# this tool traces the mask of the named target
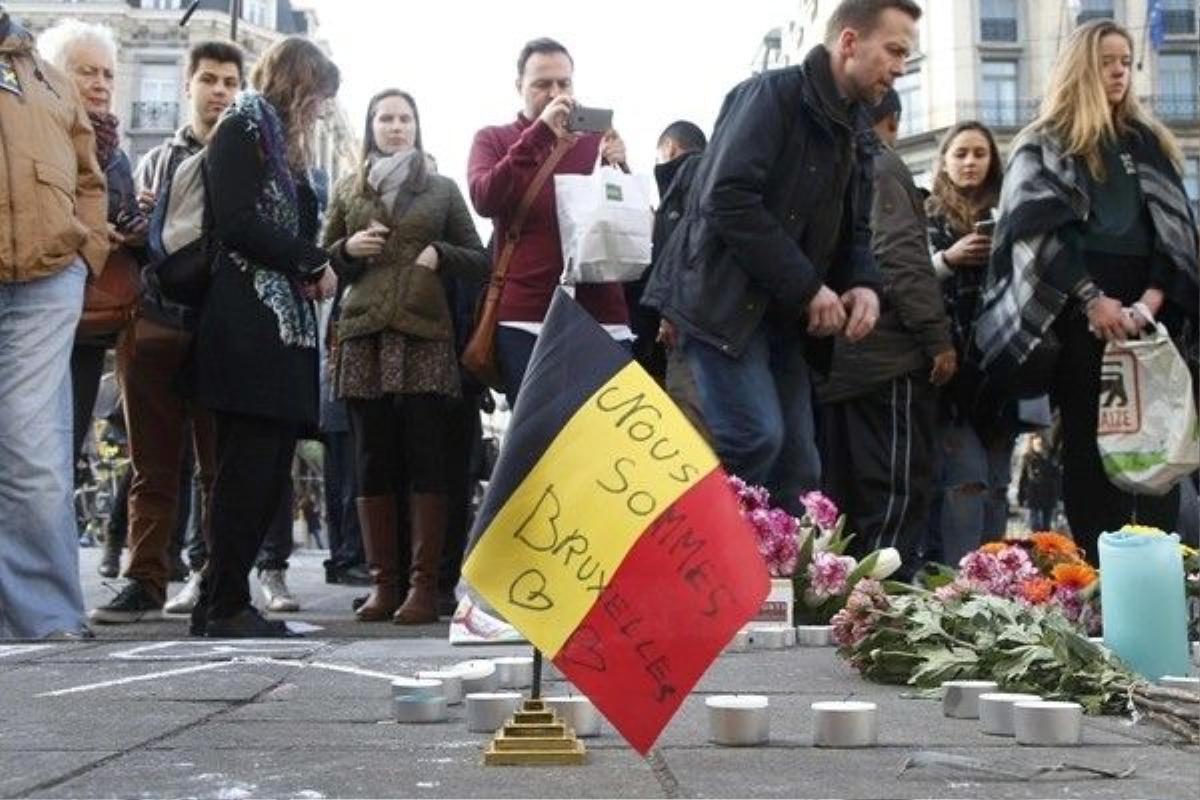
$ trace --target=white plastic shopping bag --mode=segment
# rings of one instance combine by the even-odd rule
[[[556,202],[564,265],[562,282],[569,285],[589,283],[625,282],[638,279],[650,263],[653,220],[650,198],[642,179],[608,166],[598,167],[589,175],[555,175]]]
[[[1152,332],[1138,339],[1108,343],[1102,360],[1097,438],[1100,453],[1108,478],[1116,487],[1138,494],[1163,495],[1182,477],[1200,468],[1200,436],[1190,371],[1162,324],[1158,322]]]

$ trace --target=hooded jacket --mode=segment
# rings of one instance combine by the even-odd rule
[[[97,159],[93,130],[72,81],[35,54],[33,37],[5,14],[0,14],[0,63],[12,69],[20,88],[20,95],[0,87],[0,283],[26,282],[53,276],[81,256],[93,274],[101,273],[109,251],[105,178]]]

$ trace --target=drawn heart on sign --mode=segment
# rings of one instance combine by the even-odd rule
[[[538,569],[529,569],[519,575],[510,586],[509,593],[509,600],[513,605],[532,611],[546,611],[553,607],[553,601],[546,592],[547,582],[545,577]]]
[[[598,633],[590,626],[582,626],[573,634],[564,646],[558,658],[599,672],[604,672],[606,668],[606,663],[600,649],[601,643]]]

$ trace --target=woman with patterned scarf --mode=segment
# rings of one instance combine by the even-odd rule
[[[1143,110],[1131,90],[1133,41],[1127,30],[1107,19],[1079,27],[1056,62],[1039,117],[1016,138],[1005,178],[982,313],[975,327],[975,342],[983,366],[998,380],[1034,391],[1049,387],[1062,416],[1063,497],[1072,534],[1094,562],[1099,534],[1131,521],[1173,530],[1179,513],[1179,487],[1164,496],[1131,495],[1108,481],[1096,443],[1101,360],[1106,342],[1136,336],[1155,318],[1165,324],[1194,365],[1199,276],[1197,223],[1180,179],[1181,150],[1168,129]],[[1057,359],[1043,357],[1053,354],[1055,338],[1060,349]]]
[[[318,202],[310,176],[314,128],[323,108],[335,97],[340,82],[338,69],[313,43],[301,37],[288,37],[265,50],[250,76],[254,89],[240,94],[219,123],[206,154],[209,194],[218,246],[214,273],[196,333],[193,380],[196,400],[214,412],[217,441],[217,467],[211,504],[211,541],[199,599],[192,615],[192,634],[220,637],[289,636],[283,622],[265,620],[251,604],[248,577],[273,515],[288,487],[297,439],[303,432],[316,430],[318,415],[318,334],[313,299],[331,295],[337,283],[324,250],[315,245],[318,232]]]
[[[462,396],[455,346],[454,322],[443,280],[483,280],[490,263],[460,190],[451,179],[436,174],[424,151],[416,102],[408,93],[393,88],[377,94],[369,104],[359,171],[346,176],[334,192],[324,237],[344,289],[337,326],[338,351],[336,385],[338,397],[347,401],[354,442],[359,491],[357,507],[374,589],[357,611],[359,620],[419,624],[438,621],[437,582],[447,517],[451,405]],[[407,536],[398,542],[397,510],[407,508]],[[396,492],[403,487],[405,503],[398,503]],[[411,564],[407,575],[400,574],[404,562]],[[400,554],[410,548],[411,559]]]

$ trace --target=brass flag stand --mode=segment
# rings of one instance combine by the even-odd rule
[[[540,697],[542,655],[535,647],[531,697],[497,732],[484,753],[484,763],[489,766],[582,765],[587,762],[587,751],[572,729],[549,708]]]

